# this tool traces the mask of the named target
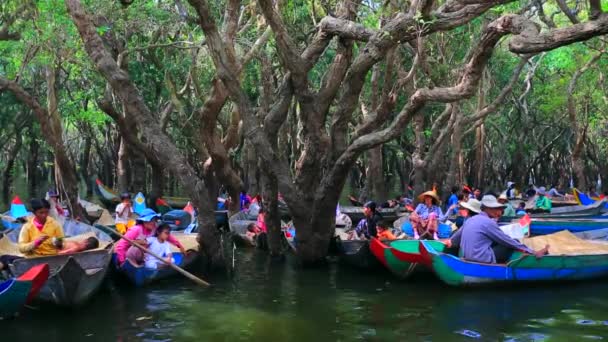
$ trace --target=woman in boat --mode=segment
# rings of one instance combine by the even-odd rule
[[[506,194],[501,194],[498,198],[498,202],[499,202],[505,206],[503,214],[504,217],[515,217],[516,215],[515,209],[513,207],[511,203],[510,203]]]
[[[542,187],[538,189],[537,193],[538,197],[535,203],[534,211],[537,212],[541,212],[550,213],[552,208],[552,203],[550,199],[546,196],[546,191],[544,187]]]
[[[267,228],[265,220],[265,212],[264,208],[260,206],[259,212],[257,216],[256,226],[264,233],[267,233]]]
[[[364,204],[363,212],[365,217],[362,219],[360,221],[355,229],[356,234],[359,239],[370,239],[373,237],[377,237],[377,225],[382,219],[382,215],[376,211],[376,202],[370,201]]]
[[[449,215],[456,215],[457,213],[457,207],[459,202],[458,195],[458,187],[454,186],[451,190],[451,194],[449,198],[448,199],[446,206],[446,213]],[[451,211],[447,209],[451,207],[454,207]]]
[[[146,239],[154,234],[157,227],[157,221],[161,216],[149,208],[142,211],[134,226],[124,234],[125,237],[136,242],[140,245],[144,246],[148,245]],[[132,245],[125,239],[121,239],[115,246],[115,251],[119,265],[122,265],[127,258],[136,265],[141,265],[144,260],[144,253],[138,248]],[[168,238],[169,243],[175,245],[183,254],[187,253],[179,241],[170,235]]]
[[[430,190],[422,194],[418,197],[420,202],[413,213],[411,214],[409,219],[414,231],[414,239],[438,239],[437,232],[439,222],[445,222],[448,215],[444,215],[439,205],[439,199],[435,191]],[[448,208],[448,212],[454,209],[455,205]]]
[[[458,215],[453,223],[460,229],[466,221],[472,217],[480,213],[481,211],[481,203],[475,199],[470,199],[467,201],[463,201],[459,202]]]
[[[173,259],[169,241],[168,241],[171,236],[170,231],[170,226],[167,224],[161,224],[156,230],[154,236],[151,236],[146,239],[149,251],[161,257],[166,263],[175,263],[174,259]],[[160,266],[164,266],[166,264],[149,254],[145,254],[144,264],[146,268],[156,269]]]
[[[247,210],[252,201],[252,198],[248,195],[246,190],[243,190],[240,195],[240,207],[242,211],[245,210]]]
[[[116,214],[115,223],[116,229],[120,234],[125,234],[130,227],[134,225],[134,221],[129,219],[133,213],[133,210],[131,201],[131,197],[129,193],[124,193],[120,195],[121,203],[116,206]]]
[[[519,216],[523,216],[527,214],[526,209],[525,211],[525,206],[526,206],[525,202],[520,202],[519,205],[516,210],[516,215]]]
[[[64,233],[62,227],[56,220],[49,216],[49,212],[51,207],[50,203],[44,199],[32,199],[31,205],[34,216],[30,221],[23,225],[20,232],[18,241],[19,251],[27,256],[33,256],[56,255],[60,249],[53,242],[53,238],[60,239],[64,237]]]
[[[505,192],[507,199],[511,199],[515,198],[517,194],[516,195],[515,183],[511,181],[508,181],[507,184],[507,189]]]
[[[64,209],[59,200],[59,195],[56,190],[52,189],[47,192],[49,202],[51,207],[49,211],[49,215],[56,220],[61,220],[68,216],[68,210]]]

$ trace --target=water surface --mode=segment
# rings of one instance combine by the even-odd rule
[[[215,285],[208,289],[197,288],[187,280],[178,277],[140,290],[111,282],[85,307],[73,311],[42,307],[24,312],[18,319],[0,322],[2,341],[357,341],[466,341],[477,340],[540,341],[575,341],[608,338],[608,285],[604,279],[589,283],[567,283],[556,286],[544,286],[491,289],[455,289],[444,286],[430,276],[412,282],[400,281],[386,272],[362,272],[333,262],[324,269],[299,269],[292,257],[283,263],[270,263],[265,254],[250,250],[237,251],[233,276],[213,275],[209,280]]]

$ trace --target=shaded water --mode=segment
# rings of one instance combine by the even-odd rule
[[[333,263],[326,269],[299,269],[292,258],[281,264],[270,264],[265,255],[251,250],[242,250],[237,253],[235,275],[230,278],[216,275],[210,280],[214,285],[211,289],[197,289],[187,280],[176,278],[142,289],[138,289],[110,284],[84,308],[67,311],[49,308],[26,311],[19,319],[0,322],[1,341],[304,341],[347,341],[358,340],[381,341],[426,340],[444,341],[449,340],[571,341],[585,339],[608,338],[608,283],[602,280],[587,284],[566,283],[558,286],[510,289],[459,290],[443,286],[430,276],[413,282],[399,281],[386,272],[366,273]]]

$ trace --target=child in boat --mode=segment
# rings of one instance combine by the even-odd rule
[[[32,199],[31,205],[34,216],[32,219],[22,226],[19,236],[18,246],[20,252],[29,256],[57,255],[59,249],[52,243],[52,238],[64,238],[64,233],[62,227],[56,220],[49,216],[49,212],[51,207],[50,203],[44,199]]]
[[[166,262],[170,263],[174,263],[170,246],[168,240],[170,236],[170,226],[167,224],[161,224],[156,230],[155,236],[149,237],[146,239],[148,243],[148,250],[153,253],[163,258]],[[155,257],[147,253],[146,252],[144,264],[146,268],[156,269],[160,266],[164,266],[164,263],[159,260]]]
[[[94,237],[90,237],[86,239],[81,241],[63,241],[61,251],[57,254],[72,254],[95,249],[99,247],[99,240]]]
[[[522,216],[526,215],[525,204],[525,202],[520,202],[519,205],[516,210],[516,215],[518,216]]]
[[[116,206],[116,214],[115,223],[116,229],[120,234],[125,234],[128,229],[129,228],[134,225],[134,221],[129,219],[133,213],[133,210],[131,201],[131,197],[129,193],[124,193],[120,195],[121,203]]]
[[[153,236],[157,228],[157,224],[156,223],[160,216],[153,210],[148,208],[142,211],[137,221],[137,224],[127,231],[124,235],[125,237],[138,243],[138,244],[145,245],[147,244],[146,238]],[[118,265],[122,265],[128,258],[134,265],[140,265],[144,260],[144,255],[140,249],[130,244],[126,239],[120,239],[115,245],[115,252],[117,257]],[[179,241],[170,235],[169,234],[168,241],[179,249],[184,255],[186,252],[184,248]]]
[[[377,227],[377,238],[381,240],[395,240],[399,238],[396,236],[390,231],[388,222],[384,221],[382,221],[377,224],[376,229]]]

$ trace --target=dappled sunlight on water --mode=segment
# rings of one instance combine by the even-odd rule
[[[75,310],[60,310],[45,308],[27,312],[17,320],[0,322],[2,341],[56,340],[75,341],[386,341],[406,340],[467,341],[473,340],[544,341],[572,341],[608,338],[608,285],[599,280],[593,284],[562,284],[558,286],[542,287],[483,289],[454,289],[441,285],[430,275],[414,281],[399,281],[386,272],[365,273],[332,263],[325,269],[300,269],[291,258],[285,263],[271,263],[263,254],[252,251],[241,251],[236,255],[234,276],[215,275],[209,279],[215,286],[208,289],[196,288],[184,279],[173,279],[142,289],[125,288],[123,284],[111,284],[86,307]]]

